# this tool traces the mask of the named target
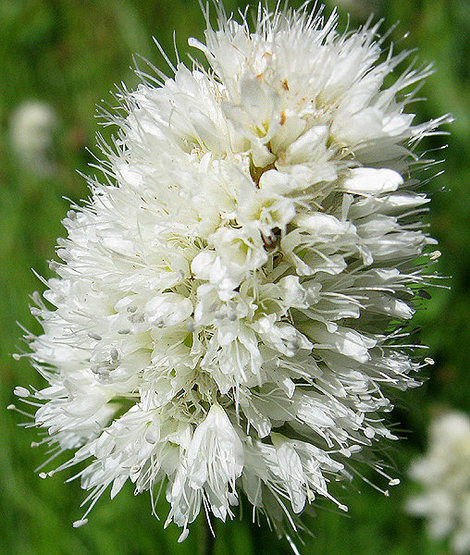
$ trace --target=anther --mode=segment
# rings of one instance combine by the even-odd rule
[[[57,261],[51,260],[49,263],[49,267],[51,271],[56,272],[60,267],[61,266]]]
[[[19,397],[25,398],[30,396],[30,394],[29,390],[21,386],[17,386],[14,390],[14,394]]]

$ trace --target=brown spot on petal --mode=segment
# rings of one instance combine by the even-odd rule
[[[281,126],[284,125],[284,124],[286,120],[286,116],[285,111],[282,111],[281,113],[280,124]]]
[[[282,86],[284,90],[288,91],[289,89],[288,83],[286,78],[282,82]]]

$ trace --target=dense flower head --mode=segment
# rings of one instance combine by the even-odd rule
[[[52,106],[42,101],[35,100],[33,101],[25,101],[18,105],[11,115],[9,129],[9,138],[12,149],[19,162],[23,167],[31,169],[40,174],[47,174],[52,170],[53,166],[51,159],[51,153],[58,121]]]
[[[338,34],[336,13],[327,18],[308,10],[268,12],[260,6],[254,30],[244,19],[227,18],[219,4],[218,28],[207,28],[204,43],[189,41],[208,61],[189,68],[179,62],[172,76],[153,80],[142,73],[143,82],[134,92],[122,91],[119,97],[124,114],[109,117],[119,127],[112,149],[103,144],[105,180],[89,179],[92,197],[84,207],[71,209],[64,222],[69,237],[60,241],[54,276],[34,310],[45,332],[30,339],[33,363],[50,386],[30,394],[40,405],[34,424],[49,431],[45,442],[76,453],[60,469],[85,461],[89,462],[80,473],[83,488],[90,490],[90,509],[109,485],[113,498],[128,479],[139,492],[163,487],[171,509],[167,518],[183,528],[182,539],[203,507],[221,520],[232,517],[241,494],[281,532],[296,524],[296,516],[319,497],[333,498],[330,482],[351,480],[356,459],[368,462],[367,450],[381,437],[395,438],[385,424],[383,414],[392,410],[389,391],[417,386],[415,371],[423,364],[411,353],[403,326],[414,314],[418,289],[428,280],[421,269],[439,253],[422,250],[435,243],[421,229],[419,218],[428,200],[409,171],[422,162],[413,147],[443,120],[417,124],[406,110],[414,87],[430,70],[407,69],[390,87],[383,82],[406,55],[383,54],[375,25],[345,34]],[[29,391],[18,388],[19,396],[28,397]]]
[[[427,452],[413,463],[410,469],[410,476],[421,486],[421,492],[408,499],[407,508],[410,513],[426,518],[429,535],[434,538],[439,539],[450,537],[452,549],[456,553],[470,553],[470,419],[468,415],[455,411],[448,411],[437,416],[431,423],[429,435],[429,444]]]

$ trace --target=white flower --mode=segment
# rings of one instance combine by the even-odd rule
[[[422,487],[422,492],[413,496],[408,500],[407,508],[410,513],[426,518],[429,536],[439,539],[450,537],[452,549],[457,553],[470,553],[470,418],[465,414],[457,412],[447,412],[434,419],[431,424],[428,450],[426,454],[414,462],[410,469],[410,476]]]
[[[224,16],[220,7],[218,30],[207,29],[205,44],[190,42],[204,53],[211,68],[177,66],[174,76],[155,86],[145,80],[134,93],[122,92],[125,117],[114,116],[119,128],[113,153],[105,146],[104,170],[113,182],[90,180],[92,200],[82,208],[70,211],[64,221],[69,236],[59,244],[61,264],[53,263],[57,275],[34,310],[45,332],[30,339],[33,363],[50,387],[30,393],[36,403],[42,403],[34,423],[49,430],[44,442],[56,446],[57,453],[80,447],[59,469],[89,461],[80,475],[92,506],[109,485],[113,497],[128,479],[138,492],[157,489],[162,482],[171,507],[168,519],[183,527],[182,540],[203,506],[221,520],[232,517],[241,491],[281,534],[296,526],[296,516],[318,496],[334,499],[329,482],[351,478],[356,458],[369,462],[384,476],[383,467],[366,452],[380,437],[395,438],[383,421],[393,407],[388,395],[418,385],[413,373],[421,366],[412,357],[402,325],[414,312],[416,290],[427,278],[415,261],[433,241],[420,229],[420,217],[427,200],[409,174],[418,160],[412,148],[446,118],[418,125],[405,110],[412,96],[403,93],[429,72],[410,69],[387,89],[383,81],[404,57],[382,56],[375,26],[344,35],[336,33],[336,14],[326,20],[307,11],[268,13],[260,6],[255,30]]]
[[[57,117],[52,107],[48,103],[37,101],[24,102],[18,106],[11,116],[10,121],[9,135],[12,147],[20,162],[24,165],[31,168],[40,173],[47,172],[51,169],[50,153],[53,143],[53,138],[55,130],[57,126]]]

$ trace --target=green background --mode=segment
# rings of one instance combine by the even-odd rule
[[[99,126],[95,116],[97,103],[115,102],[110,91],[122,80],[132,89],[138,81],[132,71],[132,54],[138,53],[166,71],[165,64],[151,40],[154,35],[173,59],[173,29],[182,60],[186,61],[187,36],[202,38],[204,22],[196,0],[89,0],[1,0],[0,5],[0,446],[0,554],[111,554],[196,553],[203,542],[202,527],[194,526],[188,540],[180,545],[175,542],[180,532],[172,525],[164,532],[162,524],[150,515],[149,495],[134,496],[131,487],[125,488],[112,503],[105,494],[91,514],[88,526],[74,530],[70,524],[81,517],[80,501],[85,497],[78,483],[64,484],[67,472],[42,481],[32,470],[45,458],[45,453],[28,445],[37,438],[35,431],[17,427],[22,417],[4,408],[14,400],[12,392],[15,385],[42,384],[26,361],[15,362],[10,355],[22,349],[20,323],[37,333],[39,329],[29,313],[29,294],[42,287],[30,269],[50,277],[46,261],[54,257],[56,238],[64,234],[60,223],[70,202],[86,198],[88,190],[76,170],[86,172],[96,148],[94,136]],[[433,199],[429,220],[443,255],[438,267],[453,289],[436,289],[416,323],[437,364],[425,371],[428,379],[422,388],[404,394],[392,416],[405,440],[384,447],[384,453],[392,458],[403,484],[392,489],[389,499],[359,481],[355,491],[344,492],[343,499],[350,507],[349,515],[339,514],[329,502],[320,503],[316,517],[308,523],[314,537],[307,539],[301,553],[336,554],[373,554],[446,553],[446,546],[426,539],[423,523],[404,514],[403,503],[414,487],[406,479],[406,468],[426,445],[426,427],[433,414],[447,406],[470,412],[469,332],[470,228],[469,176],[470,108],[469,70],[470,66],[470,3],[464,0],[393,0],[374,4],[375,17],[384,17],[383,30],[400,21],[391,34],[398,50],[418,48],[419,61],[434,61],[436,73],[428,79],[421,93],[428,100],[415,105],[420,121],[452,111],[456,121],[446,128],[452,135],[429,138],[422,148],[439,148],[448,143],[448,149],[436,153],[447,161],[436,169],[446,170],[426,186]],[[44,99],[53,106],[60,120],[55,153],[56,171],[50,176],[39,176],[23,167],[10,150],[7,131],[10,114],[22,100]],[[215,554],[289,553],[288,544],[277,540],[268,530],[250,525],[250,509],[246,507],[244,520],[216,524]],[[357,12],[351,16],[351,26],[361,23],[365,15]],[[225,1],[228,10],[246,6],[245,2]],[[342,27],[347,23],[346,12],[340,9]],[[167,510],[164,502],[159,505],[163,521]],[[355,2],[367,9],[370,2]]]

